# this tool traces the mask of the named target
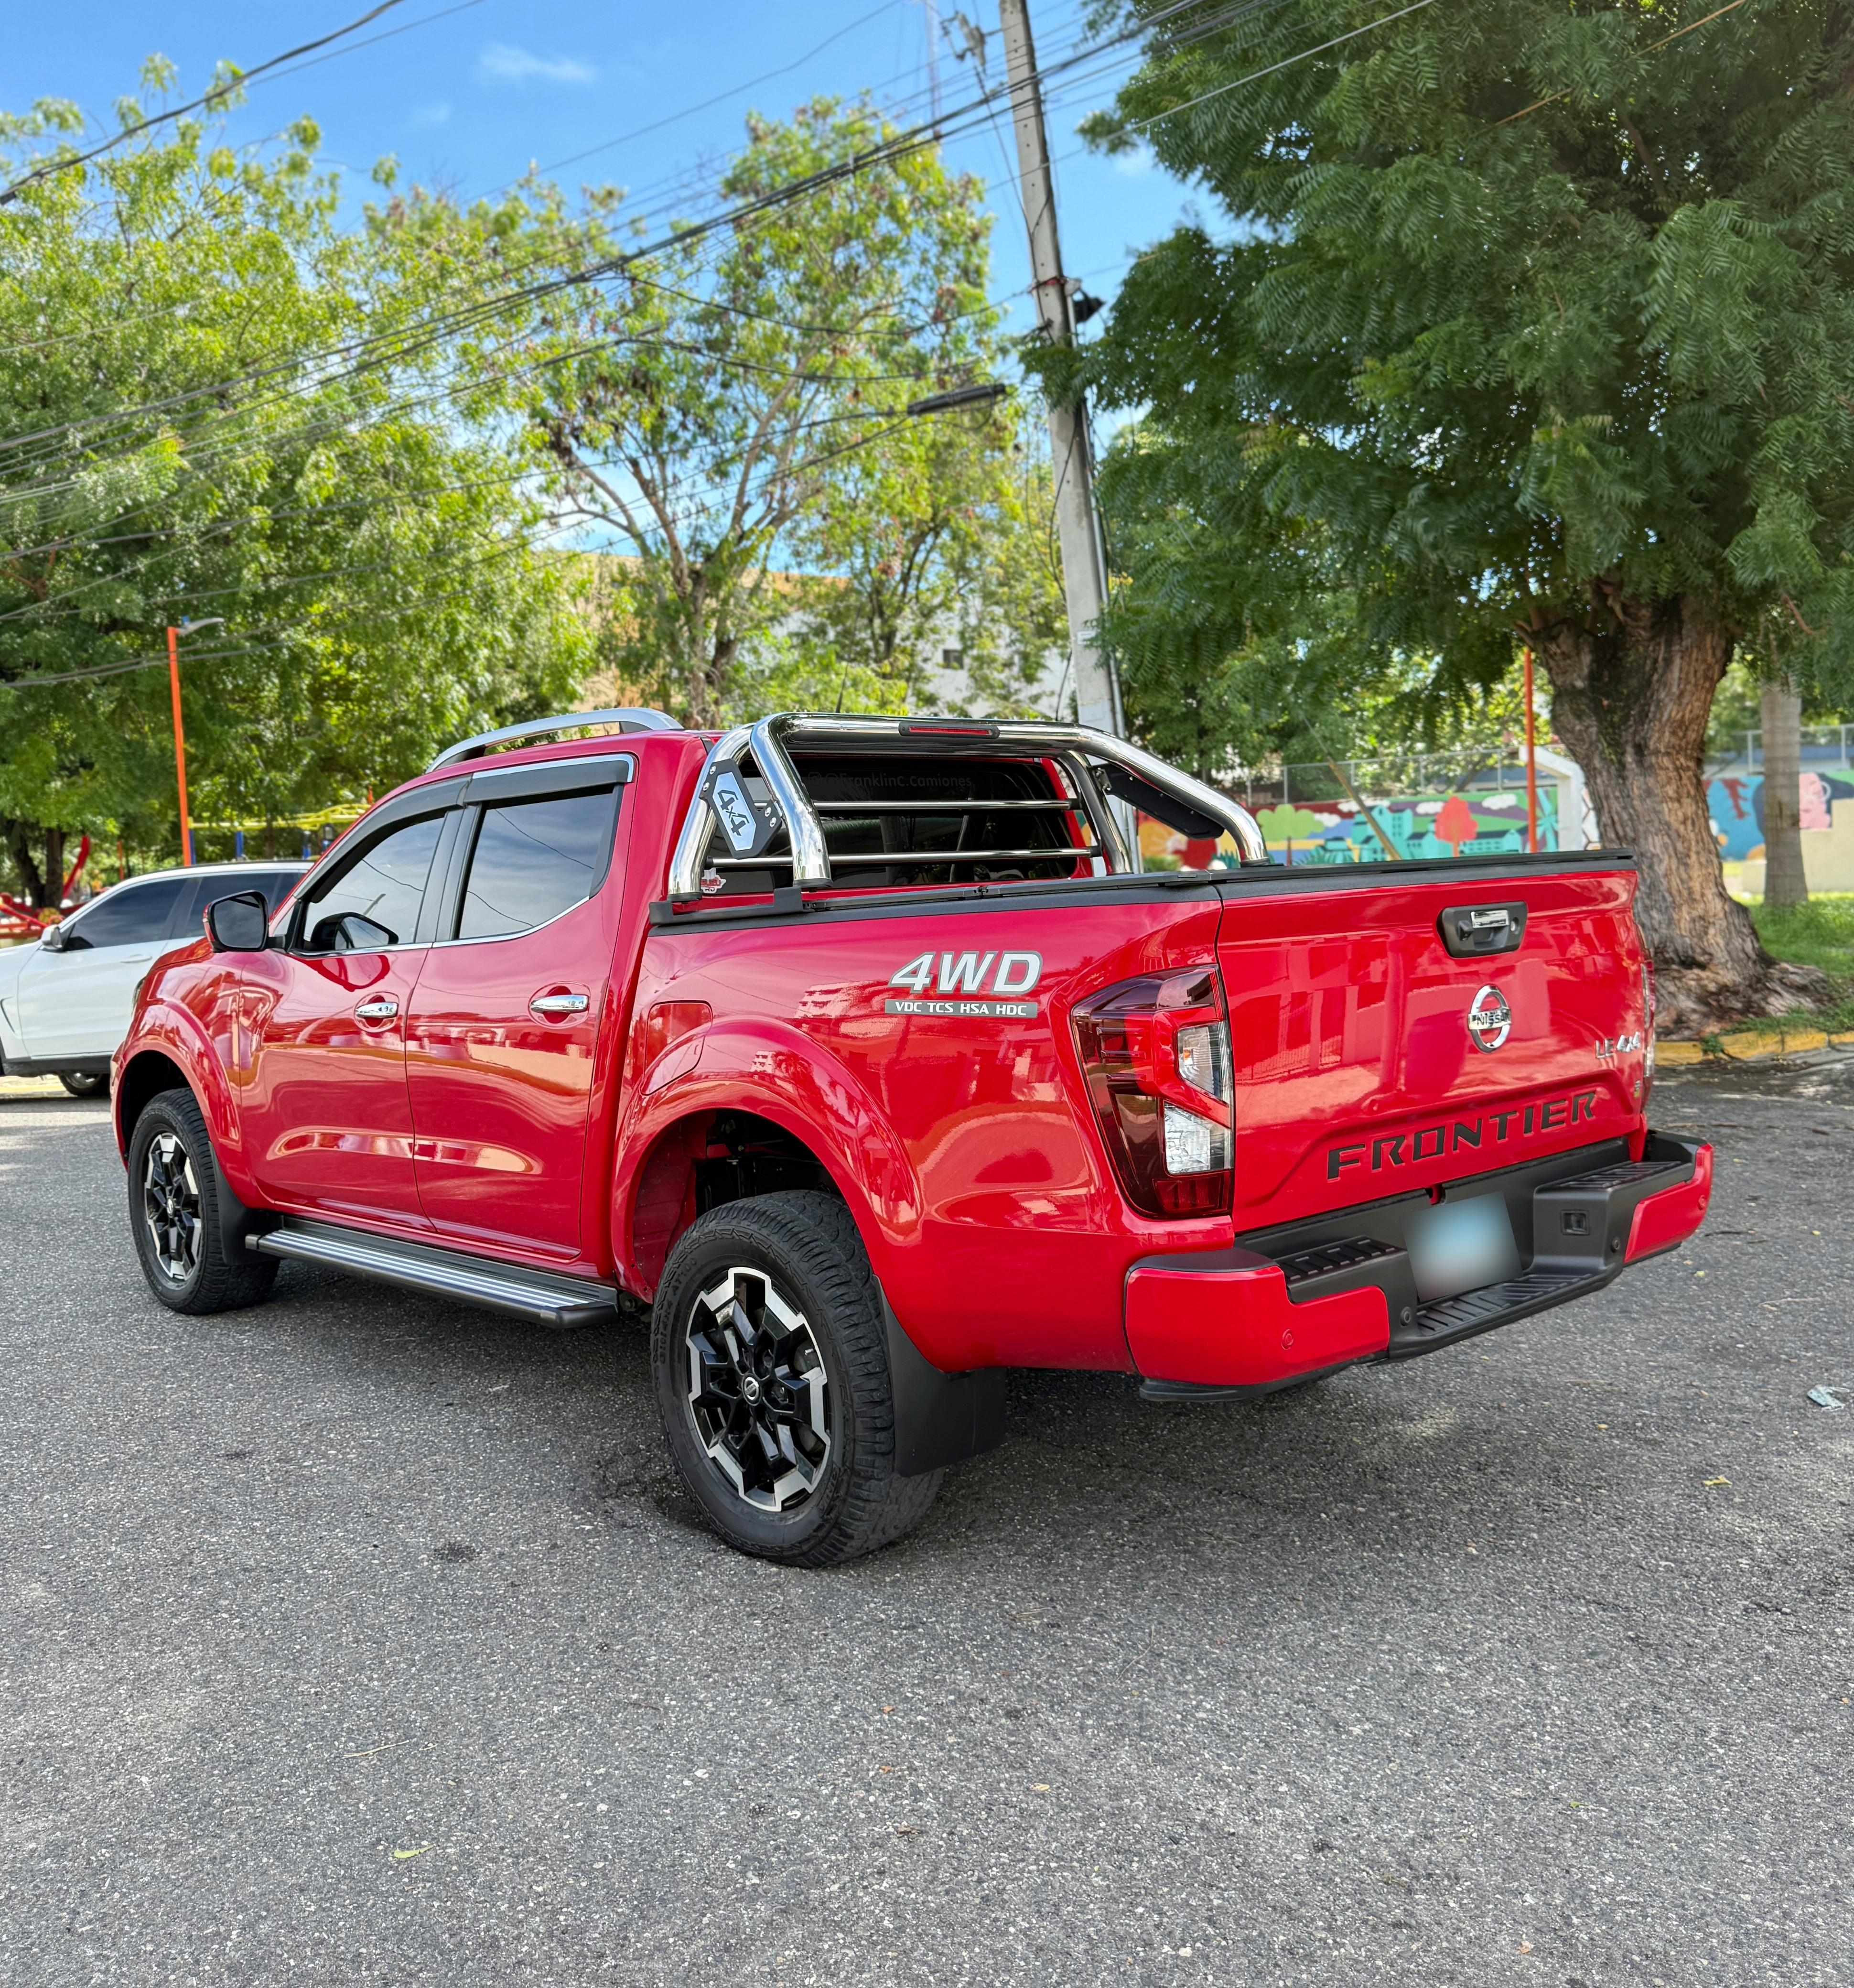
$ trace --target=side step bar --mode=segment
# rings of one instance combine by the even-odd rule
[[[462,1252],[400,1241],[326,1222],[286,1216],[277,1229],[246,1237],[246,1247],[275,1257],[308,1262],[403,1288],[443,1297],[524,1318],[554,1330],[570,1329],[610,1321],[616,1316],[616,1292],[613,1286],[489,1261]]]

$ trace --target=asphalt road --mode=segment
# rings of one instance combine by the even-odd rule
[[[1850,1786],[1854,1415],[1810,1405],[1811,1384],[1853,1382],[1854,1063],[1664,1080],[1656,1117],[1717,1141],[1721,1185],[1703,1238],[1592,1300],[1403,1368],[1359,1371],[1273,1405],[1154,1409],[1116,1378],[1021,1376],[1006,1447],[956,1474],[921,1531],[870,1562],[822,1574],[750,1564],[702,1533],[667,1476],[637,1329],[563,1337],[291,1267],[268,1307],[214,1320],[174,1318],[145,1294],[131,1254],[104,1111],[52,1095],[0,1098],[0,1978],[9,1983],[1170,1983],[1798,1988],[1854,1980]]]

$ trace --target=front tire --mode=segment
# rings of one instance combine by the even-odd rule
[[[150,1290],[163,1304],[179,1313],[204,1315],[249,1307],[268,1297],[279,1267],[275,1258],[242,1253],[235,1259],[225,1248],[219,1219],[218,1177],[203,1114],[190,1090],[177,1088],[157,1095],[137,1117],[130,1144],[128,1171],[130,1225],[140,1265]]]
[[[110,1080],[107,1076],[83,1072],[60,1072],[58,1079],[71,1097],[86,1100],[107,1097]]]
[[[785,1192],[731,1203],[701,1215],[673,1250],[653,1311],[652,1368],[660,1416],[677,1473],[711,1526],[740,1552],[809,1567],[839,1564],[871,1553],[908,1530],[931,1506],[944,1472],[902,1478],[894,1472],[894,1413],[881,1297],[853,1221],[841,1201],[816,1192]]]

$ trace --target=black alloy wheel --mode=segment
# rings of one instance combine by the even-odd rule
[[[91,1072],[60,1072],[59,1081],[69,1095],[83,1100],[106,1097],[110,1086],[108,1076]]]
[[[131,1226],[137,1254],[150,1291],[165,1307],[198,1316],[250,1306],[268,1297],[279,1267],[276,1259],[247,1251],[238,1240],[229,1246],[220,1219],[224,1189],[203,1114],[190,1090],[176,1087],[151,1099],[135,1120],[129,1137],[128,1184]]]
[[[670,1254],[652,1312],[652,1370],[660,1416],[677,1474],[709,1526],[738,1551],[814,1567],[856,1559],[901,1536],[932,1504],[944,1472],[902,1476],[896,1472],[894,1410],[883,1298],[849,1211],[839,1198],[816,1191],[789,1191],[743,1199],[708,1211],[685,1232]]]
[[[148,1255],[160,1274],[176,1286],[184,1287],[198,1275],[203,1230],[201,1198],[192,1158],[176,1132],[164,1129],[147,1143],[143,1165],[142,1211],[148,1238]]]
[[[698,1442],[745,1501],[764,1511],[784,1511],[812,1494],[822,1479],[831,1449],[828,1374],[809,1323],[792,1300],[778,1291],[763,1269],[732,1265],[713,1286],[697,1295],[684,1327],[689,1409]]]

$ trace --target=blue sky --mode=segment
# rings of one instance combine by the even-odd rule
[[[911,123],[925,113],[930,38],[927,0],[712,1],[672,7],[524,0],[408,0],[354,39],[405,29],[254,86],[231,123],[234,142],[262,138],[308,112],[322,125],[326,156],[353,171],[356,199],[377,157],[397,154],[404,175],[469,195],[491,191],[536,163],[567,184],[610,180],[657,210],[680,197],[693,211],[702,174],[739,143],[748,110],[781,116],[810,95],[870,90]],[[272,0],[262,8],[219,0],[90,0],[76,12],[49,5],[11,8],[2,107],[17,112],[44,95],[71,99],[109,130],[115,100],[134,90],[140,63],[157,51],[177,63],[185,96],[198,95],[221,56],[248,67],[366,12],[365,0]],[[1188,191],[1145,159],[1109,162],[1081,151],[1074,130],[1081,117],[1106,102],[1126,64],[1103,58],[1054,91],[1049,111],[1065,268],[1110,298],[1132,254],[1163,234],[1189,205]],[[948,142],[949,163],[982,176],[993,190],[995,295],[1017,298],[1008,326],[1030,323],[1025,232],[1008,175],[1015,163],[1008,119]],[[1085,42],[1083,0],[1031,0],[1039,60],[1045,66]],[[950,110],[974,93],[974,62],[955,60],[952,38],[942,32],[938,66],[943,105]],[[976,27],[995,31],[997,0],[964,0]],[[990,80],[1001,74],[1002,51],[992,31],[987,52]],[[952,0],[937,0],[942,16],[954,22]]]

